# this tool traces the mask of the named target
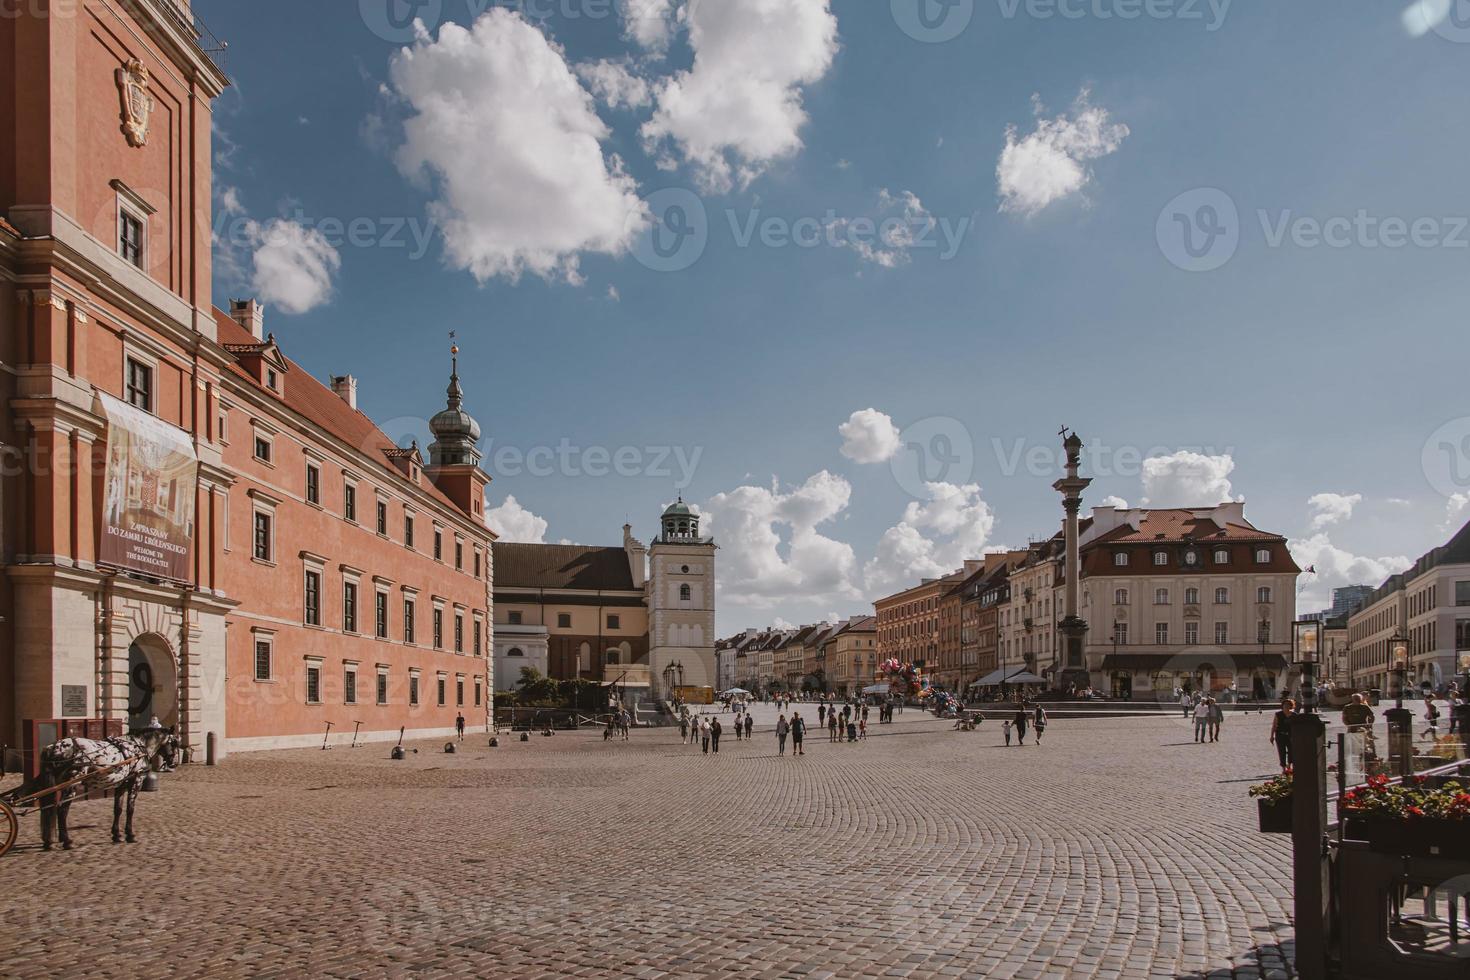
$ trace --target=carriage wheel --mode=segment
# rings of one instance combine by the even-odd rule
[[[6,854],[14,844],[17,838],[19,827],[16,813],[7,802],[0,801],[0,856]]]

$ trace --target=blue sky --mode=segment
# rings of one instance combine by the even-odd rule
[[[270,327],[291,355],[317,372],[358,375],[362,407],[396,437],[417,431],[442,404],[449,330],[458,331],[468,402],[484,427],[499,519],[512,536],[616,544],[626,519],[647,539],[661,507],[679,492],[706,511],[722,549],[720,630],[860,612],[872,596],[984,550],[1052,532],[1060,516],[1052,459],[1063,423],[1098,447],[1090,503],[1205,504],[1243,494],[1253,523],[1292,536],[1298,557],[1323,573],[1304,582],[1303,607],[1316,609],[1330,586],[1381,578],[1470,518],[1470,408],[1465,391],[1470,132],[1465,129],[1470,29],[1436,1],[1343,6],[1183,0],[974,0],[526,0],[513,6],[466,0],[419,3],[426,33],[389,29],[404,1],[197,3],[198,13],[228,44],[233,89],[216,105],[217,297],[263,295]]]

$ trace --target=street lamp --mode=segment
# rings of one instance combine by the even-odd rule
[[[1393,671],[1397,676],[1396,706],[1399,710],[1403,708],[1403,693],[1406,675],[1408,669],[1409,649],[1408,639],[1398,629],[1394,634],[1389,640],[1390,662]]]
[[[1303,706],[1306,713],[1310,714],[1315,713],[1315,705],[1317,698],[1317,691],[1315,679],[1315,668],[1320,661],[1321,653],[1322,623],[1318,620],[1303,620],[1293,623],[1293,639],[1294,659],[1301,667],[1303,693]]]

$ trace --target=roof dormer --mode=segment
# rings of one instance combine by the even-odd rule
[[[276,344],[273,334],[268,334],[263,342],[252,344],[225,344],[225,349],[234,355],[240,367],[264,389],[280,400],[284,398],[286,378],[290,365]]]

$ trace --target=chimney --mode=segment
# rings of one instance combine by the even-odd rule
[[[331,380],[331,387],[334,393],[344,400],[351,409],[357,409],[357,379],[349,374],[342,376],[333,376]]]
[[[263,327],[264,307],[251,297],[250,299],[232,299],[230,305],[230,317],[243,328],[249,331],[257,341],[263,341],[265,336]]]

